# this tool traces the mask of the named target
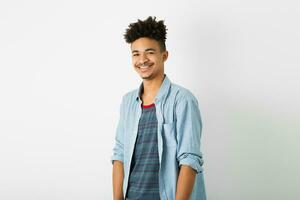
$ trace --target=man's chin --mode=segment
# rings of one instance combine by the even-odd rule
[[[141,78],[144,80],[148,80],[152,79],[152,75],[151,74],[149,75],[141,75]]]
[[[150,75],[148,76],[142,76],[141,78],[144,80],[151,80],[152,78],[152,76]]]

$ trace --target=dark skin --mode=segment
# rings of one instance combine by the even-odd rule
[[[158,92],[163,81],[164,75],[164,63],[168,57],[168,53],[166,50],[162,50],[158,42],[155,40],[147,38],[139,38],[131,44],[132,58],[132,63],[134,68],[143,80],[144,89],[144,93],[142,95],[142,100],[144,105],[148,105],[154,103],[154,99]],[[177,182],[176,195],[175,200],[188,200],[192,192],[195,180],[196,172],[190,167],[183,164],[180,168],[179,174]],[[124,170],[123,163],[119,161],[114,161],[113,168],[113,196],[114,200],[123,200],[123,188]]]
[[[180,168],[179,176],[177,181],[177,185],[176,194],[175,200],[189,200],[189,198],[192,192],[195,180],[196,172],[195,170],[190,167],[185,165],[182,165]]]
[[[113,164],[113,198],[115,200],[123,200],[123,188],[124,170],[123,163],[120,161],[115,160]]]

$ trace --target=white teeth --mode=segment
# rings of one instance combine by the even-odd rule
[[[150,67],[150,65],[140,65],[140,68],[145,69]]]

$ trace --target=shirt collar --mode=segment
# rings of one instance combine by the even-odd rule
[[[168,92],[171,85],[171,82],[165,73],[164,78],[164,79],[157,94],[155,98],[155,100],[159,100],[163,99],[163,98]],[[137,91],[135,97],[136,95],[136,100],[139,100],[141,95],[143,91],[143,83],[141,83],[138,90]]]

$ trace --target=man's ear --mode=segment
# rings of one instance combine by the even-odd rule
[[[163,61],[166,61],[168,58],[168,51],[166,49],[163,53]]]

